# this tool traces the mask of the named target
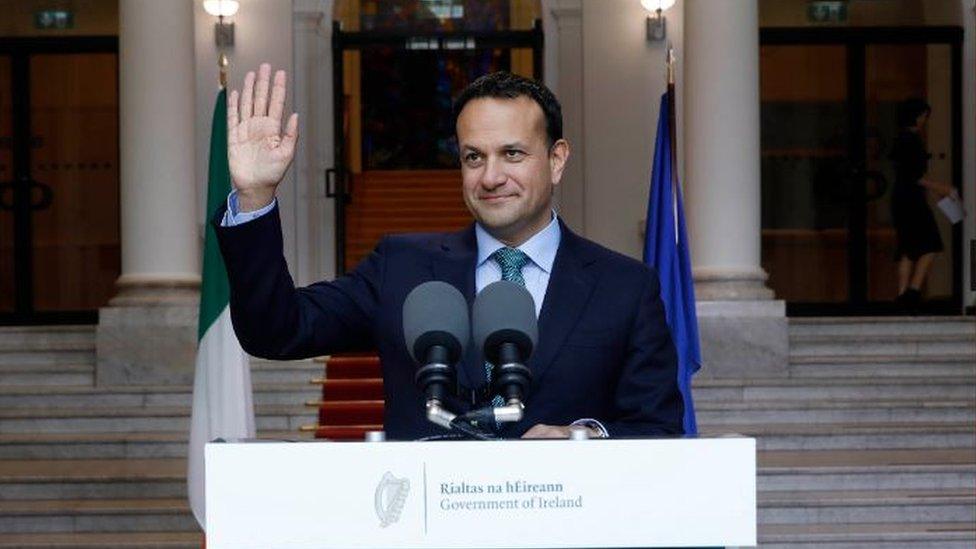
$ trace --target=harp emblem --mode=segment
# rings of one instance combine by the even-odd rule
[[[409,479],[394,477],[390,472],[386,472],[376,489],[374,497],[375,512],[380,521],[380,526],[384,528],[398,521],[410,489]]]

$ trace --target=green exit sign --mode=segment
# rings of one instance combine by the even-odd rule
[[[837,23],[846,22],[848,13],[846,0],[814,0],[807,3],[807,16],[809,21],[815,23]]]
[[[43,10],[41,11],[36,11],[34,15],[34,24],[35,28],[44,30],[57,29],[70,29],[74,27],[73,12],[66,10]]]

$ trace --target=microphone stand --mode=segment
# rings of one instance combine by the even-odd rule
[[[470,438],[481,440],[493,440],[498,438],[493,434],[485,432],[478,428],[476,422],[472,422],[467,419],[467,413],[463,416],[458,416],[444,408],[439,400],[435,398],[431,398],[427,400],[426,409],[426,415],[428,420],[449,430],[456,431]]]

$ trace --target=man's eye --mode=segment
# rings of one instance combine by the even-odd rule
[[[517,150],[507,150],[506,153],[506,157],[509,159],[519,159],[523,157],[524,155],[523,151]]]
[[[466,162],[474,162],[478,160],[480,156],[476,153],[468,153],[464,158]]]

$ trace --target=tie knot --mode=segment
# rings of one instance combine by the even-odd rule
[[[529,256],[519,249],[508,247],[498,249],[490,257],[500,266],[502,273],[502,280],[512,281],[524,285],[524,281],[521,270],[529,261]]]

